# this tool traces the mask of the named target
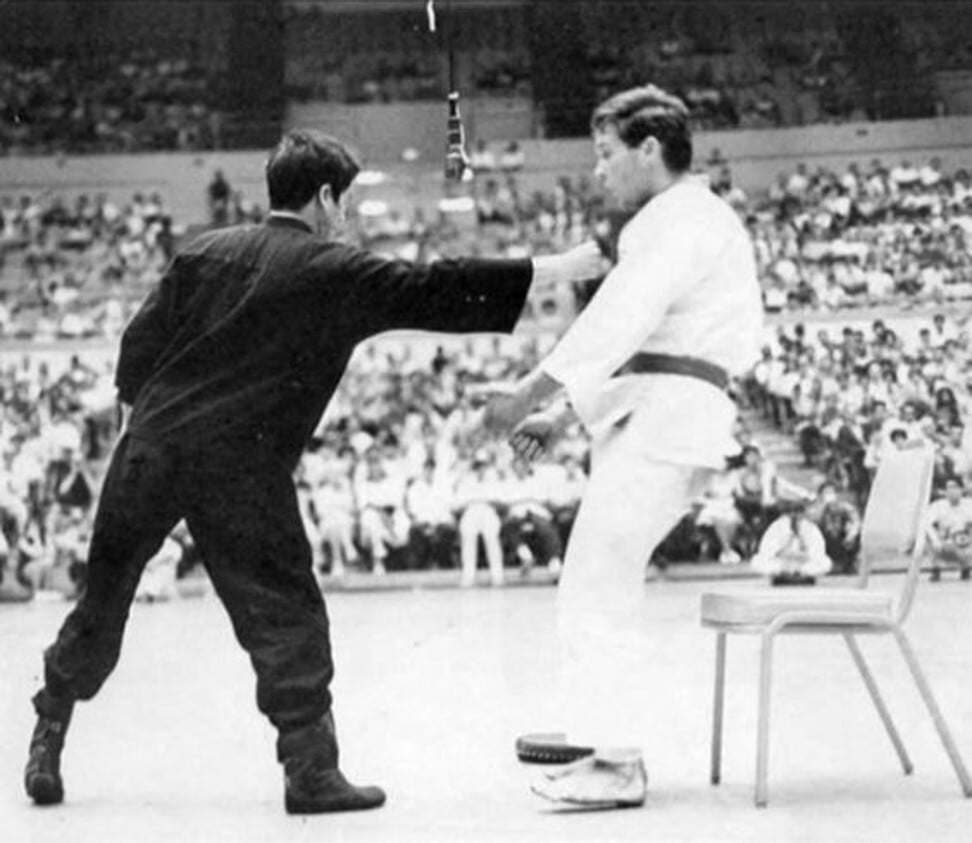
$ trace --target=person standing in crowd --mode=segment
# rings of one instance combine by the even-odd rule
[[[940,581],[942,564],[960,566],[962,580],[969,580],[972,573],[972,500],[964,496],[964,483],[959,477],[951,477],[944,483],[944,496],[932,502],[928,509],[926,533],[932,569],[930,577],[932,581]]]
[[[758,359],[763,316],[750,236],[732,208],[691,175],[692,143],[687,109],[681,101],[652,85],[619,93],[595,110],[592,123],[597,177],[609,195],[634,213],[620,233],[617,262],[594,296],[547,357],[509,391],[493,396],[482,422],[496,434],[512,432],[514,449],[528,459],[543,451],[569,417],[562,402],[533,413],[564,392],[592,436],[591,471],[567,550],[558,595],[559,626],[565,653],[565,713],[569,743],[595,748],[594,755],[538,780],[534,792],[559,805],[614,807],[642,805],[647,789],[640,727],[658,701],[655,687],[645,680],[650,648],[639,632],[644,613],[645,566],[653,551],[690,508],[714,472],[722,469],[731,446],[736,407],[727,390],[731,375],[743,375]]]
[[[257,705],[278,731],[277,755],[284,768],[286,810],[295,814],[375,808],[385,801],[383,790],[351,785],[340,772],[330,686],[334,670],[328,619],[298,507],[293,476],[299,457],[337,387],[355,345],[371,335],[398,328],[452,332],[509,332],[515,326],[532,281],[569,283],[591,277],[600,269],[597,247],[589,243],[563,255],[517,261],[455,260],[419,265],[385,259],[340,243],[348,190],[360,168],[339,142],[311,131],[292,130],[274,148],[265,167],[271,212],[265,223],[211,230],[181,250],[124,332],[115,376],[125,422],[104,481],[90,545],[85,592],[45,654],[44,684],[34,698],[37,716],[24,777],[27,792],[37,805],[61,802],[64,794],[59,760],[76,701],[92,699],[117,663],[128,613],[142,571],[178,521],[185,518],[209,575],[257,674]]]

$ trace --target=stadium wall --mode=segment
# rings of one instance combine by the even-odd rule
[[[892,165],[905,157],[916,163],[938,156],[945,171],[972,166],[972,117],[950,117],[923,120],[810,126],[797,128],[700,133],[696,140],[696,163],[702,168],[717,150],[730,162],[735,182],[750,193],[766,189],[781,172],[791,171],[799,162],[842,169],[854,161],[865,163],[876,157]],[[266,150],[254,151],[63,157],[0,157],[0,194],[12,195],[52,191],[70,197],[80,193],[106,193],[116,202],[127,202],[135,191],[159,191],[180,223],[199,223],[207,220],[206,187],[216,168],[222,169],[232,186],[252,201],[265,205],[263,170]],[[306,124],[329,131],[355,146],[369,167],[384,169],[391,178],[366,192],[396,202],[434,203],[443,194],[442,171],[445,150],[444,103],[418,103],[318,110],[319,122],[311,120],[312,112],[302,112]],[[586,139],[566,140],[521,140],[528,166],[521,179],[528,190],[552,186],[558,176],[590,172],[593,162],[590,144]],[[476,136],[495,142],[511,138],[520,118],[500,109],[490,112],[484,105],[476,118]],[[401,161],[401,151],[408,144],[420,150],[420,159],[410,166]],[[478,112],[471,107],[470,118]]]

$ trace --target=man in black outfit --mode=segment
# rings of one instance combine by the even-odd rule
[[[228,611],[239,643],[248,651],[257,677],[257,705],[278,730],[277,753],[285,773],[285,803],[288,813],[312,813],[373,808],[386,799],[379,788],[353,786],[341,775],[329,688],[333,673],[328,619],[300,517],[292,473],[359,340],[398,327],[451,333],[512,331],[533,278],[574,282],[597,273],[600,258],[593,243],[559,256],[522,260],[442,260],[425,266],[386,260],[338,242],[332,237],[342,224],[347,190],[359,168],[341,144],[315,133],[293,130],[272,151],[266,170],[271,212],[266,224],[233,227],[207,233],[179,252],[124,334],[115,378],[126,421],[105,479],[90,545],[86,591],[45,654],[45,684],[33,699],[38,716],[25,775],[26,792],[40,805],[63,800],[59,758],[75,701],[93,698],[117,662],[129,608],[142,570],[180,519],[185,518],[218,595]]]

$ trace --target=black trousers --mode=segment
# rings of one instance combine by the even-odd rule
[[[104,482],[90,545],[86,589],[45,655],[45,694],[55,698],[88,700],[95,695],[118,661],[127,617],[142,571],[179,519],[185,518],[216,592],[229,614],[237,639],[250,656],[257,678],[257,706],[283,734],[314,726],[331,708],[329,688],[333,673],[328,620],[323,599],[312,573],[311,553],[304,533],[291,474],[283,464],[256,448],[228,447],[201,454],[183,446],[142,440],[125,435],[119,440]]]

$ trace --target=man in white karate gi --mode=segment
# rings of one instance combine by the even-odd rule
[[[729,452],[736,407],[727,392],[730,377],[747,371],[757,360],[762,326],[762,308],[751,241],[733,209],[690,173],[692,146],[687,110],[680,100],[651,85],[617,94],[595,110],[592,123],[597,179],[612,199],[636,212],[620,233],[617,261],[596,294],[546,358],[508,393],[493,396],[483,422],[495,435],[513,432],[512,443],[518,454],[531,458],[541,452],[574,412],[592,436],[591,473],[568,546],[558,596],[558,625],[564,649],[563,694],[568,743],[595,748],[593,755],[541,778],[534,791],[552,801],[569,806],[624,807],[643,804],[648,783],[642,758],[642,725],[658,712],[651,674],[653,642],[641,633],[650,610],[644,590],[645,567],[654,549],[690,507]]]

